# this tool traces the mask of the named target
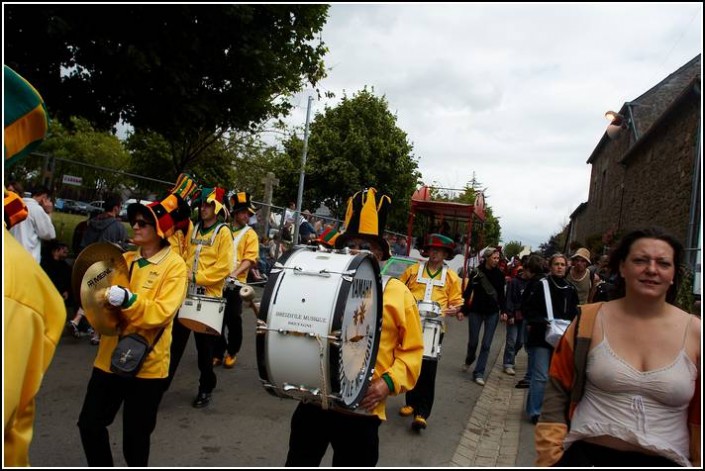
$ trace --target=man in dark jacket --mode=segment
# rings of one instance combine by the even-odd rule
[[[491,345],[500,314],[506,313],[505,302],[505,279],[503,274],[497,267],[499,263],[500,255],[498,249],[490,247],[485,250],[483,254],[484,262],[472,276],[463,294],[465,302],[461,310],[468,318],[469,324],[469,338],[466,357],[463,371],[468,371],[475,360],[479,341],[480,328],[484,322],[484,332],[479,356],[473,372],[473,380],[483,387],[485,383],[484,374]]]
[[[118,216],[122,205],[119,196],[112,194],[105,197],[104,212],[89,220],[80,245],[81,250],[93,243],[102,241],[114,243],[120,245],[123,249],[127,249],[128,236],[127,231]]]

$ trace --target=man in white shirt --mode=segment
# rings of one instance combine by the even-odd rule
[[[49,190],[45,187],[38,187],[34,189],[31,197],[22,198],[28,209],[28,217],[23,221],[14,226],[10,229],[11,233],[39,264],[41,261],[41,240],[51,240],[56,238],[56,232],[50,216],[53,210],[53,204]]]

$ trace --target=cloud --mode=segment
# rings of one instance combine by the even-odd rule
[[[604,113],[640,96],[702,51],[702,4],[611,4],[485,4],[333,5],[322,36],[330,51],[325,59],[330,75],[320,83],[323,89],[337,93],[333,101],[315,103],[315,112],[322,112],[325,105],[334,106],[345,90],[349,97],[367,85],[385,98],[414,147],[424,181],[459,189],[474,176],[487,188],[488,202],[501,221],[503,242],[518,240],[535,248],[561,230],[577,206],[588,199],[590,167],[586,162],[605,131]],[[288,121],[299,126],[305,121],[306,100],[298,97],[299,107]]]

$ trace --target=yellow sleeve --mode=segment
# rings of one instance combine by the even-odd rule
[[[226,227],[222,227],[218,229],[218,233],[212,246],[203,248],[201,252],[200,258],[205,264],[207,260],[207,268],[203,270],[199,269],[196,275],[196,284],[202,286],[211,287],[215,285],[215,291],[222,291],[225,279],[232,271],[234,262],[233,243],[232,232]]]
[[[43,377],[51,362],[66,320],[66,313],[63,299],[45,273],[28,252],[5,229],[4,252],[4,326],[3,334],[4,366],[3,372],[4,384],[4,466],[29,466],[29,448],[33,434],[33,424],[35,413],[35,397],[39,390]]]
[[[247,260],[251,261],[251,268],[257,266],[257,262],[259,258],[259,240],[256,231],[250,228],[238,245],[237,249],[238,251],[238,259],[240,262]],[[248,269],[238,275],[238,280],[245,283],[247,280]]]
[[[452,307],[461,306],[464,302],[462,295],[461,282],[460,278],[455,271],[449,269],[447,273],[447,289],[448,307]]]

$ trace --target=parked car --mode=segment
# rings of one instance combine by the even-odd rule
[[[94,214],[98,214],[102,212],[102,208],[97,207],[90,204],[86,202],[78,201],[75,204],[77,213],[87,215]]]
[[[133,198],[131,198],[123,202],[121,210],[119,214],[119,217],[124,220],[128,219],[127,218],[127,208],[130,204],[138,202],[138,200]],[[140,204],[146,205],[152,203],[152,201],[146,200],[139,200]]]
[[[101,209],[101,211],[104,211],[104,200],[99,200],[97,201],[93,201],[89,203],[90,205],[95,207]]]

